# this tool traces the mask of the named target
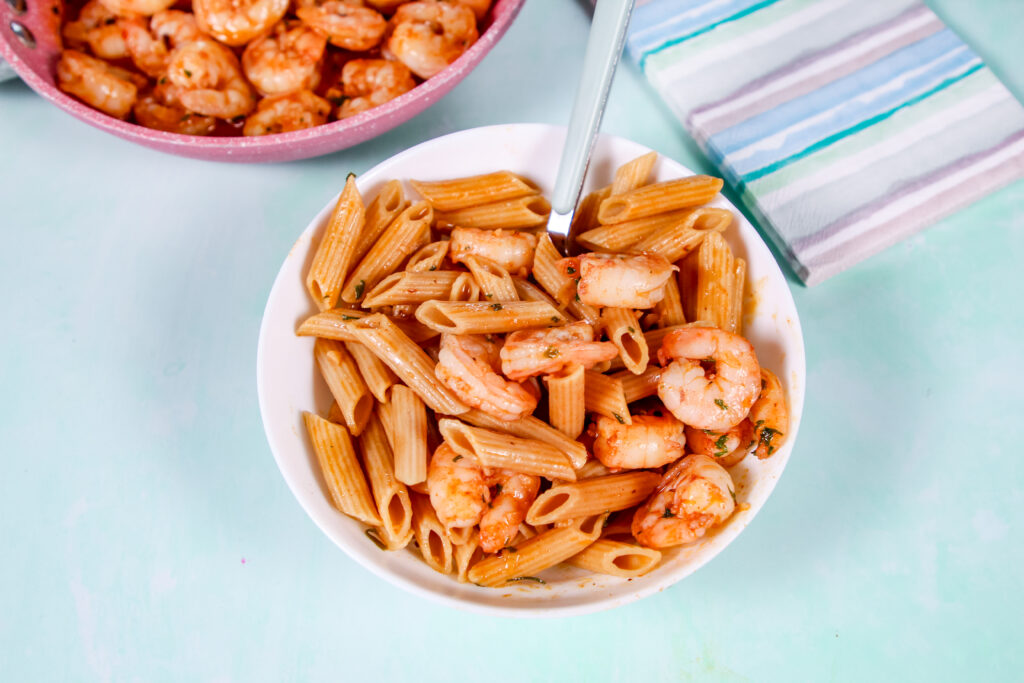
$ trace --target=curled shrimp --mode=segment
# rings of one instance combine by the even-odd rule
[[[214,118],[190,112],[181,104],[177,88],[169,83],[163,83],[155,86],[150,92],[140,96],[133,107],[134,118],[139,124],[148,128],[187,135],[210,135],[214,130],[217,122]]]
[[[377,46],[381,41],[387,28],[387,22],[381,14],[374,9],[363,6],[362,0],[299,0],[295,13],[301,21],[324,34],[332,45],[348,50],[359,52],[367,51]]]
[[[328,92],[328,100],[335,96],[341,99],[337,114],[338,118],[347,118],[385,103],[414,88],[416,84],[409,69],[403,63],[382,59],[354,59],[347,62],[343,68],[341,78],[341,92],[334,89]]]
[[[223,43],[232,46],[240,46],[259,36],[268,32],[283,18],[289,7],[289,0],[193,0],[193,9],[199,28]]]
[[[789,428],[789,414],[786,396],[779,379],[773,372],[761,367],[761,388],[760,395],[751,408],[748,417],[755,431],[754,436],[757,446],[755,453],[759,459],[769,458],[784,442]]]
[[[717,328],[690,327],[672,331],[665,338],[659,352],[660,363],[673,359],[662,372],[658,382],[658,394],[665,406],[682,422],[693,427],[721,432],[731,429],[746,417],[760,390],[760,368],[753,348],[747,340],[740,336]]]
[[[173,5],[176,0],[100,0],[110,11],[117,15],[122,17],[145,16],[149,16],[166,9]]]
[[[615,469],[632,469],[660,467],[684,457],[684,426],[671,415],[633,415],[631,425],[605,416],[598,416],[595,423],[596,429],[593,451],[598,460],[607,467]]]
[[[509,230],[488,230],[473,228],[454,228],[451,234],[449,253],[452,261],[456,263],[463,263],[464,257],[470,255],[483,257],[497,264],[513,275],[521,277],[528,275],[532,267],[537,240],[537,235],[528,232]]]
[[[255,40],[246,47],[241,60],[244,73],[250,82],[264,95],[281,95],[303,90],[313,90],[319,83],[321,62],[326,46],[326,40],[321,34],[298,21],[280,21],[268,35]]]
[[[475,15],[472,9],[462,4],[440,0],[420,0],[400,5],[390,21],[390,34],[385,43],[385,52],[402,62],[416,75],[425,79],[430,78],[453,62],[467,50],[478,38]]]
[[[641,309],[651,308],[664,298],[664,286],[677,268],[661,256],[648,254],[631,255],[617,254],[587,253],[578,256],[578,295],[582,303],[593,306]],[[576,259],[563,259],[562,266],[567,274],[574,277],[570,272]]]
[[[247,136],[254,136],[283,133],[308,128],[326,123],[331,107],[329,102],[308,90],[304,90],[293,93],[264,98],[259,101],[256,111],[247,117],[242,133]]]
[[[491,5],[491,0],[454,0],[455,4],[460,4],[468,7],[473,11],[476,18],[479,21],[483,19]]]
[[[518,533],[520,524],[525,520],[527,512],[537,496],[541,479],[537,476],[502,470],[499,470],[487,480],[493,488],[492,497],[479,523],[480,544],[483,552],[494,553],[509,545]]]
[[[129,55],[122,32],[124,25],[124,20],[120,18],[98,0],[91,0],[81,7],[77,20],[65,24],[62,34],[68,45],[77,50],[84,50],[87,46],[92,54],[102,59],[121,59]]]
[[[532,376],[555,373],[574,362],[588,368],[617,356],[619,350],[610,342],[593,342],[593,329],[588,323],[581,321],[564,326],[541,329],[515,331],[508,335],[500,352],[502,373],[510,379],[518,381]]]
[[[180,89],[179,98],[186,109],[204,115],[227,119],[247,114],[254,108],[256,102],[254,94],[243,76],[237,59],[230,49],[211,39],[197,39],[175,48],[169,57],[167,75],[169,81]]]
[[[689,543],[704,536],[708,530],[729,518],[735,509],[734,486],[729,473],[708,455],[691,454],[678,462],[666,473],[650,498],[634,514],[631,531],[641,545],[654,548],[662,548]]]
[[[192,14],[178,10],[166,10],[154,14],[150,19],[148,25],[144,19],[138,18],[121,21],[123,27],[122,34],[129,55],[137,67],[145,73],[154,77],[162,76],[166,72],[171,48],[199,38],[201,33]]]
[[[722,432],[717,432],[706,429],[698,429],[687,426],[685,430],[687,444],[692,452],[713,457],[722,467],[730,467],[741,461],[754,445],[754,427],[748,419],[744,419],[737,425],[729,430]]]
[[[440,521],[448,529],[471,527],[477,524],[485,512],[489,495],[489,490],[480,465],[475,460],[458,455],[447,443],[442,443],[435,451],[429,463],[426,483],[431,503]]]
[[[538,396],[517,382],[507,380],[495,371],[499,359],[497,344],[482,336],[443,334],[435,373],[438,379],[455,392],[464,403],[503,420],[514,421],[531,414],[536,407]]]
[[[75,50],[64,50],[56,66],[57,84],[61,90],[80,99],[87,104],[112,116],[123,119],[128,115],[137,98],[139,88],[145,85],[144,78],[127,70],[119,68]]]

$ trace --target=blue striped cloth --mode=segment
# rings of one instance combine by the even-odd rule
[[[804,282],[816,284],[1024,175],[1024,110],[975,53],[918,0],[638,0],[627,37],[627,52],[743,200]]]

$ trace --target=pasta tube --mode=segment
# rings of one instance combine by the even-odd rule
[[[352,264],[359,263],[385,230],[402,211],[406,208],[406,204],[402,184],[395,179],[387,182],[367,208],[365,215],[365,225],[360,236],[352,258]]]
[[[625,578],[632,578],[644,575],[659,564],[662,555],[660,551],[631,543],[627,543],[601,538],[573,557],[566,560],[566,564],[590,571]]]
[[[656,365],[650,365],[643,373],[637,375],[628,370],[611,376],[619,381],[625,400],[627,404],[657,394],[657,385],[661,374],[662,368]]]
[[[633,424],[623,388],[623,383],[619,378],[588,370],[585,374],[585,405],[587,411],[599,414],[614,419],[624,424]],[[631,371],[626,373],[632,375]]]
[[[443,574],[451,574],[453,566],[453,546],[435,512],[428,497],[416,493],[410,494],[412,506],[412,527],[418,546],[419,552],[428,566]]]
[[[327,224],[306,278],[306,287],[313,300],[321,310],[331,309],[335,306],[352,262],[357,243],[364,226],[365,214],[363,203],[355,183],[355,176],[350,174]]]
[[[418,304],[433,299],[442,299],[448,295],[456,279],[463,273],[456,271],[430,271],[414,272],[404,271],[387,276],[368,292],[362,302],[363,307],[372,308],[408,304]]]
[[[567,456],[574,468],[579,468],[587,461],[588,455],[586,448],[581,443],[569,438],[564,434],[536,417],[528,416],[517,421],[511,422],[501,420],[479,410],[472,409],[458,416],[460,419],[474,426],[501,432],[505,432],[521,438],[542,441],[554,447]]]
[[[555,447],[541,441],[516,437],[505,433],[470,426],[454,419],[446,418],[439,421],[440,429],[446,443],[461,456],[475,458],[484,466],[558,479],[574,481],[576,476],[568,457]]]
[[[697,266],[696,317],[700,320],[707,321],[720,328],[741,335],[741,318],[742,298],[746,267],[745,261],[734,257],[730,248],[719,234],[713,233],[704,240],[698,252]]]
[[[376,505],[377,512],[381,519],[381,534],[388,549],[393,550],[405,547],[411,540],[413,535],[411,502],[406,487],[395,478],[392,454],[383,428],[377,416],[372,415],[359,439],[364,462]]]
[[[406,271],[410,272],[435,271],[440,269],[449,250],[450,241],[446,240],[442,240],[429,243],[421,248],[412,255],[406,265]]]
[[[620,166],[616,171],[611,188],[611,195],[620,195],[645,185],[648,181],[651,172],[657,160],[657,152],[651,151]]]
[[[661,255],[670,262],[676,262],[698,247],[709,233],[723,231],[733,222],[733,215],[729,210],[704,207],[691,210],[685,219],[650,233],[631,247],[631,251]]]
[[[427,418],[426,409],[420,398],[410,389],[403,385],[395,385],[391,390],[389,414],[394,423],[392,441],[395,465],[395,476],[400,482],[410,485],[425,481],[427,473]]]
[[[535,327],[560,325],[568,322],[558,311],[547,303],[530,301],[488,302],[459,302],[427,301],[416,310],[416,319],[424,325],[440,333],[465,334],[479,334],[502,333]]]
[[[592,478],[554,486],[538,496],[527,513],[526,520],[528,524],[549,524],[605,512],[621,510],[637,505],[648,498],[662,478],[657,472],[637,471]]]
[[[447,229],[458,227],[489,229],[523,229],[545,225],[550,211],[550,203],[539,194],[515,199],[480,205],[453,211],[438,210],[435,214],[437,229]]]
[[[485,556],[479,545],[479,535],[474,532],[465,539],[465,541],[458,543],[453,540],[453,552],[458,582],[465,583],[469,581],[468,576],[469,569]]]
[[[640,187],[625,193],[611,196],[602,202],[598,214],[599,219],[602,224],[616,223],[707,203],[715,197],[724,185],[721,179],[708,176],[697,175],[689,177],[657,183]]]
[[[397,383],[397,378],[391,370],[371,351],[361,344],[356,342],[345,342],[345,348],[355,361],[362,378],[373,397],[380,403],[386,403],[389,398],[389,390]]]
[[[348,323],[369,316],[369,312],[350,309],[332,309],[309,317],[302,323],[296,331],[296,336],[312,336],[344,341],[354,341],[355,337]]]
[[[343,426],[333,423],[309,412],[303,412],[303,419],[319,464],[321,473],[332,501],[338,510],[375,527],[381,524],[381,519],[374,505],[366,479],[358,461],[348,432]]]
[[[655,305],[654,311],[657,317],[659,327],[666,327],[684,324],[686,321],[680,293],[676,277],[672,277],[665,283],[663,299]]]
[[[599,225],[579,235],[577,241],[585,247],[601,252],[610,252],[639,251],[632,246],[651,235],[688,220],[692,213],[691,209],[686,209],[608,225]]]
[[[549,419],[550,424],[571,439],[575,439],[582,433],[585,419],[585,383],[583,366],[578,364],[570,364],[558,372],[543,377],[548,391]]]
[[[374,400],[362,378],[354,360],[341,342],[319,338],[314,343],[314,355],[322,376],[337,404],[348,428],[352,435],[357,436],[362,432],[372,411]]]
[[[599,323],[600,316],[596,309],[581,302],[575,292],[575,282],[564,273],[558,264],[562,257],[551,241],[550,236],[546,233],[539,237],[534,257],[533,276],[542,287],[571,313],[579,319],[584,320],[596,327]]]
[[[433,205],[436,210],[449,212],[500,201],[511,200],[538,194],[540,189],[533,183],[525,178],[507,171],[500,171],[493,173],[462,178],[437,181],[423,181],[411,180],[410,182],[417,192]]]
[[[361,301],[366,293],[385,277],[397,270],[402,262],[419,248],[424,236],[428,235],[433,215],[430,205],[425,202],[418,202],[405,209],[387,228],[354,270],[350,274],[341,293],[342,300],[351,303]]]
[[[646,369],[649,362],[648,346],[635,314],[631,309],[608,307],[601,310],[601,323],[609,340],[619,349],[620,356],[626,368],[635,374],[640,374]]]
[[[485,299],[492,302],[509,302],[518,300],[518,294],[509,272],[499,265],[482,257],[471,255],[465,255],[460,259],[469,269],[480,289]]]
[[[462,272],[453,283],[447,297],[449,301],[462,301],[466,302],[477,301],[481,298],[480,288],[472,274]]]

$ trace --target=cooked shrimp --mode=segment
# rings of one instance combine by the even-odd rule
[[[555,373],[568,365],[576,363],[588,368],[617,356],[619,350],[610,342],[593,342],[593,329],[588,323],[582,321],[559,327],[515,331],[508,335],[500,352],[502,373],[510,379],[518,381],[532,376]]]
[[[664,286],[677,268],[661,256],[646,254],[635,255],[587,253],[579,257],[579,275],[578,294],[582,303],[594,306],[642,309],[651,308],[664,298]],[[572,267],[570,259],[566,271]]]
[[[340,93],[335,88],[328,92],[329,99],[335,94],[342,99],[337,114],[338,118],[346,118],[383,104],[414,88],[416,83],[407,67],[399,62],[381,59],[353,59],[346,63],[342,71]]]
[[[288,94],[300,90],[313,90],[319,83],[321,62],[326,46],[326,40],[321,34],[298,21],[280,21],[270,34],[252,41],[244,51],[241,62],[246,77],[264,95]]]
[[[61,90],[78,98],[87,104],[112,116],[123,119],[127,116],[136,100],[139,88],[145,85],[145,78],[75,50],[64,50],[56,66],[57,84]]]
[[[199,28],[223,43],[232,46],[240,46],[257,37],[270,31],[273,26],[283,18],[289,7],[289,0],[193,0],[193,9]]]
[[[381,14],[374,9],[363,6],[362,0],[299,0],[295,14],[306,24],[324,34],[332,45],[348,50],[359,52],[367,51],[377,46],[381,41],[387,28],[387,22]]]
[[[87,46],[94,55],[102,59],[120,59],[129,55],[122,33],[124,21],[112,12],[98,0],[91,0],[81,7],[77,20],[65,24],[62,34],[69,46],[77,50],[82,50]]]
[[[110,11],[117,15],[122,17],[149,16],[166,9],[174,4],[176,0],[100,0]]]
[[[385,52],[406,64],[413,73],[424,79],[430,78],[453,62],[467,50],[478,38],[475,15],[471,9],[464,5],[442,0],[421,0],[401,5],[390,20],[390,34],[385,45]]]
[[[633,415],[629,425],[605,416],[598,416],[596,420],[596,436],[593,447],[594,454],[607,468],[619,469],[656,468],[675,461],[684,456],[685,437],[683,424],[671,416]]]
[[[635,513],[631,527],[632,534],[641,545],[654,548],[662,548],[688,543],[703,537],[708,530],[729,518],[735,509],[734,485],[728,472],[710,457],[693,453],[680,461],[667,472],[651,496]]]
[[[536,498],[540,487],[540,478],[536,476],[501,470],[489,478],[489,482],[494,488],[493,496],[479,523],[480,546],[484,552],[494,553],[509,545],[518,533],[519,526],[525,519],[528,510]]]
[[[165,73],[170,55],[170,49],[199,38],[201,34],[192,14],[178,10],[166,10],[153,15],[148,24],[141,18],[122,20],[122,34],[128,53],[137,67],[150,76],[159,77]]]
[[[140,96],[133,107],[133,112],[136,120],[139,124],[152,129],[190,135],[208,135],[214,132],[216,121],[213,117],[204,116],[189,111],[181,104],[176,86],[169,83],[157,84],[151,92]]]
[[[255,96],[242,74],[238,60],[230,49],[210,39],[203,38],[183,44],[173,50],[169,58],[167,76],[170,81],[180,89],[179,98],[186,109],[203,115],[229,119],[249,113],[255,105]]]
[[[449,255],[453,262],[462,263],[465,256],[471,255],[483,257],[499,265],[513,275],[521,277],[528,275],[532,267],[537,240],[537,236],[533,233],[510,230],[488,230],[473,228],[454,228],[451,234]]]
[[[249,115],[243,128],[243,135],[254,136],[283,133],[308,128],[326,123],[331,107],[329,102],[308,90],[303,90],[293,93],[265,98],[259,101],[256,112]]]
[[[478,21],[483,19],[491,5],[491,0],[453,0],[457,3],[469,7],[474,13]]]
[[[670,332],[665,338],[658,355],[663,366],[669,359],[675,359],[662,371],[658,384],[658,394],[665,406],[682,422],[692,427],[717,431],[728,431],[746,417],[760,390],[760,368],[753,348],[747,340],[740,336],[717,328],[689,327]]]
[[[757,443],[756,454],[758,458],[764,459],[770,456],[784,443],[789,427],[789,413],[785,392],[778,377],[770,371],[761,367],[761,388],[760,395],[751,408],[748,417],[755,430],[754,437]]]
[[[438,379],[455,392],[464,403],[503,420],[514,421],[531,414],[536,407],[539,397],[517,382],[507,380],[496,372],[498,361],[498,345],[482,336],[443,334],[435,373]]]
[[[699,429],[687,426],[685,430],[687,444],[692,452],[713,457],[722,467],[730,467],[741,461],[754,445],[754,427],[748,419],[744,419],[737,425],[728,431],[720,432],[704,429]]]
[[[475,460],[458,455],[447,443],[442,443],[435,451],[429,463],[426,483],[431,503],[437,514],[439,520],[448,529],[471,527],[477,524],[485,512],[489,496],[489,490],[479,463]]]

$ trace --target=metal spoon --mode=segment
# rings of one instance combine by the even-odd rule
[[[564,253],[568,248],[568,235],[589,162],[591,152],[605,107],[612,79],[622,51],[634,0],[597,0],[584,58],[584,67],[575,99],[552,198],[552,207],[547,226],[548,231]]]

